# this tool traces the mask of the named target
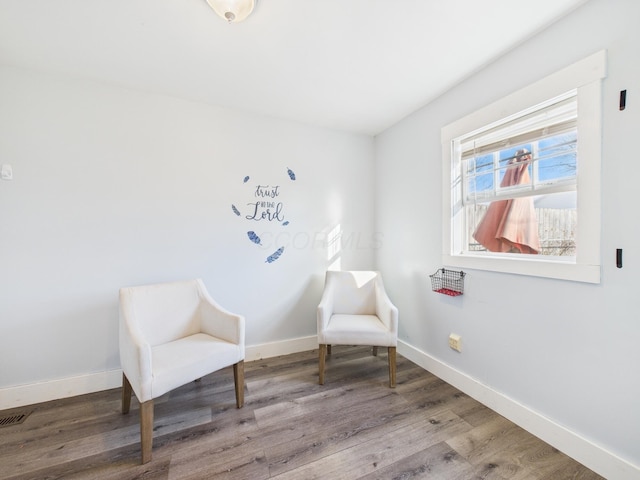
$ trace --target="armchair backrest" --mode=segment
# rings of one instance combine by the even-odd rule
[[[372,271],[327,271],[325,289],[328,289],[333,298],[333,313],[342,314],[351,314],[372,315],[376,314],[376,286],[380,281],[380,276],[378,272]]]
[[[120,289],[120,301],[123,315],[135,330],[152,346],[165,343],[200,332],[201,280],[191,280],[189,281],[175,282],[135,287],[127,287]]]

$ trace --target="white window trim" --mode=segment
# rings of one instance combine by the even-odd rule
[[[602,50],[510,95],[503,98],[443,128],[441,133],[443,161],[443,263],[448,266],[476,269],[594,283],[599,283],[601,274],[601,194],[600,181],[601,171],[602,95],[601,81],[606,75],[606,51]],[[520,256],[495,254],[476,255],[463,253],[453,245],[454,228],[463,212],[459,205],[460,198],[453,199],[452,188],[459,176],[459,172],[454,171],[455,165],[452,149],[452,140],[498,120],[515,114],[575,88],[578,88],[578,149],[579,157],[577,202],[579,214],[576,236],[578,246],[575,261],[551,259],[533,255]]]

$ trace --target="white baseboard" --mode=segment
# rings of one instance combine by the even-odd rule
[[[313,350],[318,348],[318,340],[316,335],[305,337],[251,346],[245,347],[245,361],[251,361],[283,355]]]
[[[0,389],[0,410],[13,408],[105,390],[120,387],[122,383],[122,369],[108,371],[30,384],[14,386]],[[245,347],[245,361],[249,361],[312,350],[318,347],[317,336],[312,336]]]
[[[95,392],[118,387],[122,385],[122,369],[108,371],[30,384],[14,386],[0,389],[0,410],[13,408]]]
[[[404,342],[398,341],[398,353],[475,399],[526,430],[609,480],[640,480],[640,468],[608,451],[589,440],[571,431],[525,406],[496,391],[446,364]]]

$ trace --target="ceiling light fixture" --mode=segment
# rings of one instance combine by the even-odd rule
[[[225,19],[229,23],[236,23],[245,19],[250,15],[254,8],[258,0],[206,0],[210,7],[221,17]]]

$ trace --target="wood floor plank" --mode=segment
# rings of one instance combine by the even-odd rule
[[[506,435],[513,431],[517,431],[517,427],[502,416],[497,416],[493,420],[460,435],[447,440],[448,444],[471,461],[479,462],[483,460],[485,456],[492,453],[492,447],[498,443],[502,442],[504,444],[507,439]]]
[[[74,461],[70,461],[65,463],[31,472],[10,477],[11,480],[130,480],[138,479],[155,480],[167,480],[170,464],[170,458],[157,458],[151,463],[141,466],[139,462],[140,451],[135,451],[127,446],[116,451],[111,451]]]
[[[25,453],[20,456],[21,462],[11,462],[15,455],[9,452],[0,454],[0,465],[3,465],[3,474],[9,476],[35,469],[50,468],[59,464],[98,454],[103,451],[117,448],[126,445],[137,445],[140,440],[139,424],[135,424],[124,428],[79,436],[71,441],[66,435],[62,441],[55,436],[45,444],[41,442],[37,445],[31,445]],[[182,431],[194,425],[210,423],[211,419],[211,409],[198,409],[169,417],[157,418],[154,436],[162,435],[171,432]]]
[[[269,469],[263,452],[248,452],[244,455],[240,455],[234,454],[230,456],[224,457],[219,462],[214,459],[200,458],[198,462],[191,462],[187,464],[172,465],[168,480],[197,480],[213,478],[223,480],[261,480],[270,478]]]
[[[139,402],[133,397],[129,415],[120,414],[120,388],[30,406],[31,414],[22,424],[0,428],[0,480],[37,480],[220,479],[239,480],[332,478],[349,480],[438,478],[449,480],[489,479],[494,480],[557,480],[570,479],[597,480],[601,477],[398,354],[397,359],[397,388],[389,389],[387,354],[383,348],[373,357],[370,347],[334,346],[328,358],[325,385],[318,385],[318,350],[245,363],[245,406],[237,410],[232,369],[225,369],[187,384],[155,400],[153,458],[148,464],[140,465]]]
[[[548,478],[556,479],[563,472],[571,478],[577,474],[586,475],[584,468],[554,448],[500,416],[496,416],[493,420],[451,439],[446,443],[474,465],[490,468],[498,472],[506,478],[519,479],[539,478],[543,479]],[[583,477],[596,479],[601,478],[593,473],[592,477]]]
[[[470,397],[466,397],[468,401],[458,402],[454,405],[451,405],[451,410],[467,422],[475,427],[480,426],[491,421],[500,416],[499,414],[493,411],[484,405],[481,404]]]
[[[482,472],[482,475],[475,472],[476,468],[459,455],[443,441],[426,449],[416,453],[377,471],[359,478],[359,480],[387,480],[391,479],[414,480],[426,479],[433,480],[472,480],[476,479],[491,480],[506,480],[494,471]]]
[[[307,479],[332,478],[356,479],[392,464],[429,447],[459,432],[468,430],[469,426],[451,412],[443,412],[432,418],[423,418],[405,425],[391,437],[378,435],[374,438],[363,442],[359,442],[347,448],[336,447],[337,452],[326,455],[324,451],[319,454],[320,458],[305,465],[279,475],[271,475],[275,479],[282,480],[303,478]]]
[[[319,392],[260,408],[255,410],[256,419],[261,427],[266,428],[270,425],[286,421],[290,422],[314,416],[318,416],[330,412],[348,416],[352,412],[362,410],[364,404],[380,401],[386,403],[399,401],[406,403],[393,389],[372,389],[370,384],[366,383],[357,383],[341,388],[327,388]]]
[[[300,435],[286,442],[278,442],[265,447],[272,475],[276,475],[294,469],[321,458],[364,442],[397,432],[401,432],[403,428],[415,421],[417,412],[408,407],[407,403],[395,402],[395,404],[372,410],[360,409],[358,415],[349,414],[344,416],[340,411],[328,411],[324,415],[312,417],[299,429]]]

